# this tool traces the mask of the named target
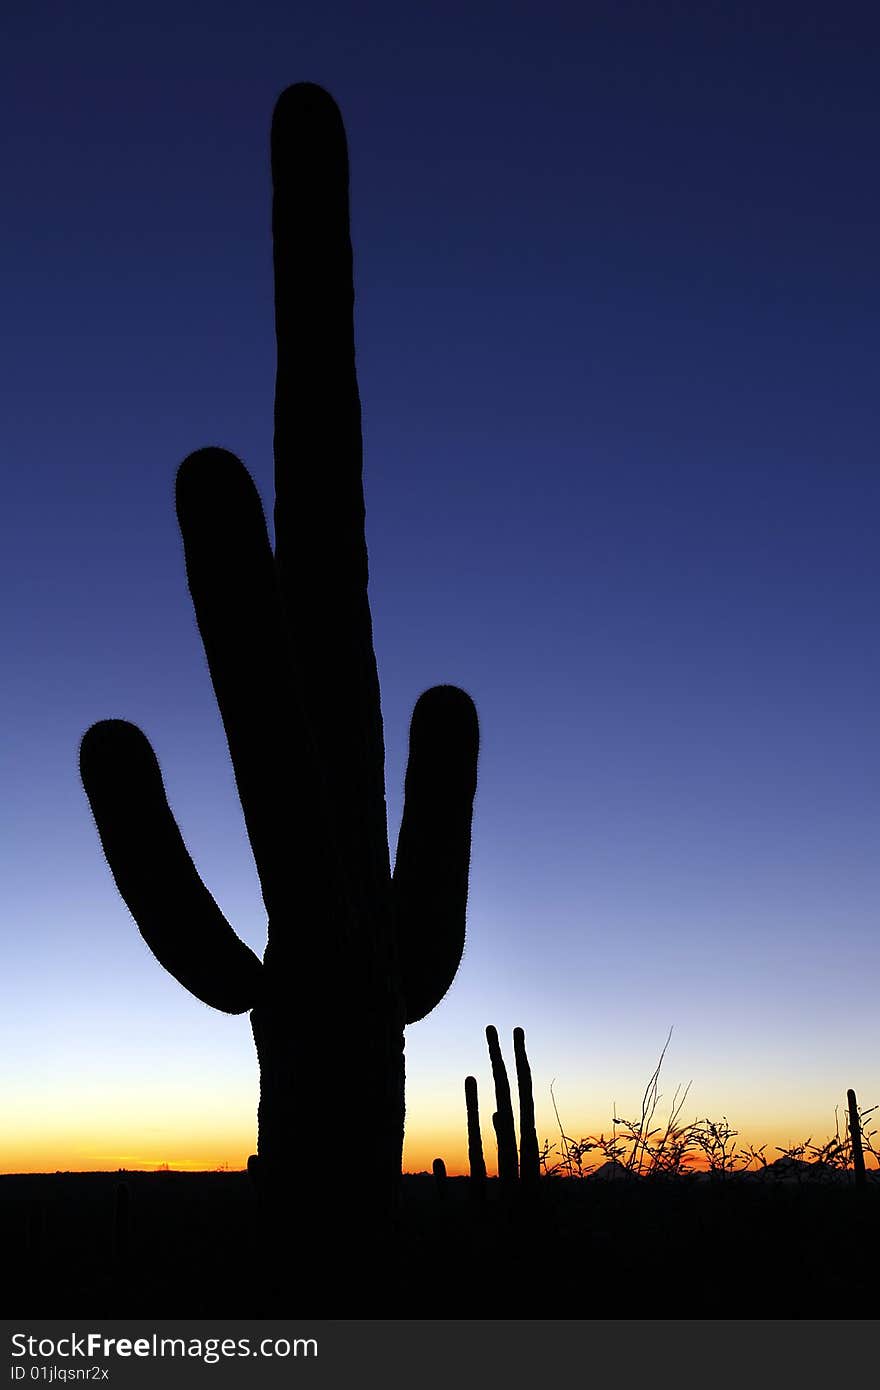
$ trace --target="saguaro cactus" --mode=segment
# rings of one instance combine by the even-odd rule
[[[431,1011],[451,985],[463,948],[478,731],[473,701],[453,686],[437,686],[419,697],[412,719],[403,816],[392,877],[386,828],[383,730],[367,588],[360,409],[354,362],[352,253],[349,239],[347,147],[341,117],[330,95],[309,83],[285,90],[275,108],[272,130],[273,224],[277,353],[275,408],[275,549],[273,555],[258,492],[240,460],[218,448],[189,455],[177,474],[177,504],[189,586],[221,714],[268,917],[268,942],[262,962],[236,935],[199,877],[168,806],[158,762],[144,735],[127,721],[107,720],[90,728],[80,748],[83,781],[113,876],[145,939],[162,965],[201,1001],[228,1013],[250,1012],[260,1066],[257,1185],[265,1195],[307,1194],[317,1239],[334,1251],[330,1215],[345,1207],[347,1187],[367,1193],[375,1214],[389,1210],[399,1180],[404,1116],[403,1028]],[[322,1162],[314,1146],[342,1129],[358,1147],[360,1180],[352,1185]]]

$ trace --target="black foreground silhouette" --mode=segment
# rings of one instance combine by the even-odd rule
[[[514,1029],[520,1123],[518,1148],[509,1081],[497,1031],[486,1028],[493,1071],[498,1178],[486,1180],[475,1078],[464,1078],[470,1176],[449,1178],[443,1158],[433,1160],[433,1174],[404,1176],[401,1218],[390,1246],[397,1266],[377,1258],[352,1310],[400,1317],[609,1318],[856,1318],[876,1315],[876,1247],[880,1232],[880,1168],[865,1169],[863,1115],[851,1090],[850,1132],[814,1149],[804,1145],[750,1172],[754,1149],[734,1155],[726,1126],[708,1172],[691,1170],[679,1141],[694,1127],[653,1127],[655,1069],[640,1122],[621,1149],[626,1161],[605,1161],[589,1176],[558,1176],[580,1172],[585,1141],[564,1140],[561,1162],[550,1157],[546,1140],[537,1164],[531,1077],[523,1029]],[[254,1279],[253,1187],[245,1173],[120,1172],[0,1176],[0,1242],[20,1255],[4,1304],[11,1313],[63,1316],[217,1317],[266,1316],[266,1285]],[[333,1189],[342,1201],[360,1185],[348,1153],[332,1155]],[[300,1312],[301,1298],[275,1305],[281,1313]],[[817,1151],[820,1158],[808,1163],[794,1154]],[[299,1252],[294,1239],[287,1258],[296,1265]]]
[[[144,734],[127,722],[112,719],[92,726],[81,743],[82,776],[112,876],[159,963],[202,1002],[231,1013],[250,1012],[260,1067],[257,1157],[249,1166],[258,1188],[263,1238],[257,1265],[270,1303],[296,1295],[298,1311],[355,1312],[374,1300],[393,1311],[377,1269],[388,1252],[400,1180],[404,1119],[404,1027],[429,1013],[450,987],[462,956],[478,742],[476,710],[468,695],[451,685],[430,689],[416,703],[411,725],[404,808],[393,876],[390,869],[385,806],[383,729],[368,596],[360,405],[355,371],[347,148],[341,116],[330,95],[310,83],[285,90],[275,108],[271,135],[277,365],[275,404],[275,552],[271,548],[258,492],[240,460],[217,447],[190,454],[178,471],[176,496],[189,586],[223,722],[268,917],[268,943],[262,963],[236,935],[197,874],[167,803],[157,760]],[[341,1186],[316,1153],[343,1128],[357,1146],[357,1182]]]

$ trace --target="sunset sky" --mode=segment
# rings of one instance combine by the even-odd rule
[[[210,890],[243,938],[262,953],[266,921],[185,578],[172,494],[176,466],[191,449],[219,443],[244,458],[271,514],[274,359],[268,135],[274,98],[292,81],[318,81],[338,100],[348,131],[373,622],[382,688],[391,845],[399,823],[408,719],[417,694],[438,681],[461,684],[476,700],[482,733],[465,959],[450,993],[429,1019],[407,1031],[407,1169],[466,1164],[463,1077],[479,1078],[487,1153],[494,1153],[485,1024],[497,1025],[512,1070],[512,1028],[526,1028],[541,1138],[555,1136],[550,1081],[568,1133],[580,1138],[637,1109],[670,1027],[661,1113],[678,1083],[692,1082],[684,1118],[727,1116],[745,1142],[779,1145],[828,1134],[851,1086],[865,1106],[880,1102],[880,808],[878,600],[880,213],[877,14],[864,4],[548,3],[245,3],[49,4],[36,0],[5,18],[0,64],[3,141],[2,720],[0,1047],[0,1171],[242,1164],[255,1146],[257,1067],[248,1020],[217,1014],[188,995],[153,959],[112,884],[77,773],[78,741],[97,718],[127,717],[152,739],[185,840]],[[328,1078],[339,1094],[339,1131],[324,1138],[341,1166],[359,1142],[346,1128],[344,1077]]]

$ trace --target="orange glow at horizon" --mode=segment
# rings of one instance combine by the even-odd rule
[[[93,1126],[87,1136],[59,1128],[55,1134],[6,1133],[0,1146],[0,1173],[109,1172],[122,1168],[132,1171],[194,1171],[243,1170],[256,1147],[255,1137],[214,1126],[198,1135],[177,1127],[134,1141],[128,1127]],[[434,1158],[443,1158],[449,1176],[467,1176],[469,1169],[465,1125],[449,1124],[427,1132],[419,1128],[408,1134],[404,1145],[403,1172],[413,1174],[431,1172]],[[802,1133],[773,1133],[768,1130],[739,1131],[734,1143],[737,1151],[765,1145],[765,1158],[771,1162],[796,1141],[810,1136],[819,1144],[831,1136],[823,1130],[805,1123]],[[495,1142],[484,1134],[483,1145],[488,1175],[497,1176]],[[605,1161],[600,1151],[594,1150],[585,1157],[585,1166],[593,1169]],[[692,1153],[687,1164],[696,1171],[709,1166],[702,1154]],[[600,1133],[604,1126],[596,1125],[591,1132]],[[547,1137],[539,1127],[539,1143]],[[866,1155],[869,1167],[875,1165],[870,1154]],[[551,1161],[559,1161],[558,1147]]]
[[[7,1130],[0,1139],[0,1173],[101,1172],[124,1168],[134,1171],[153,1171],[166,1167],[179,1171],[204,1171],[245,1168],[248,1156],[255,1150],[255,1137],[250,1139],[239,1123],[205,1122],[188,1125],[179,1114],[165,1117],[165,1124],[151,1125],[137,1122],[130,1112],[112,1118],[92,1120],[86,1127],[71,1117],[60,1117],[54,1127],[44,1121],[39,1128],[36,1114]]]

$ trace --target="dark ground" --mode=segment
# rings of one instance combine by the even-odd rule
[[[267,1307],[256,1277],[253,1189],[246,1173],[169,1173],[0,1175],[0,1248],[4,1253],[2,1303],[9,1317],[234,1317],[275,1315],[340,1317],[721,1318],[874,1318],[880,1303],[880,1183],[858,1193],[850,1186],[642,1180],[630,1184],[544,1180],[535,1208],[504,1204],[493,1181],[485,1205],[474,1207],[466,1179],[449,1179],[441,1201],[432,1176],[406,1177],[395,1254],[387,1269],[378,1250],[371,1286],[345,1293],[344,1251],[340,1263],[340,1306],[318,1309],[308,1306],[308,1287],[283,1307]]]

